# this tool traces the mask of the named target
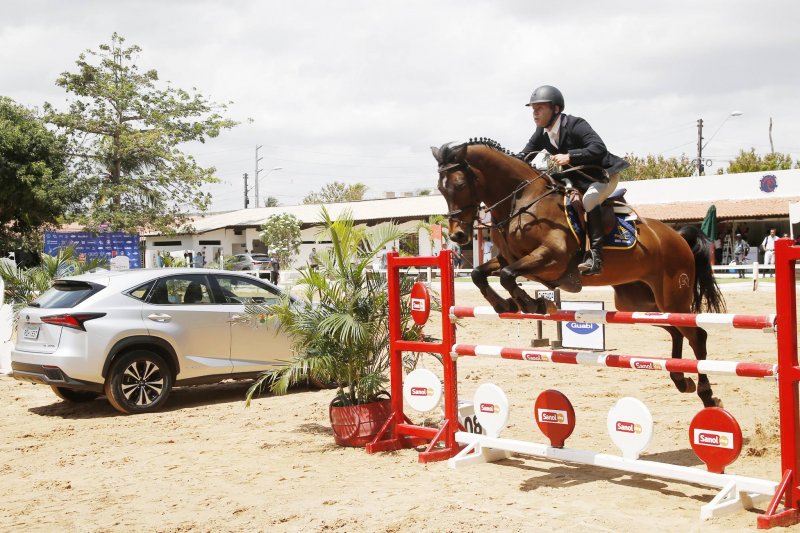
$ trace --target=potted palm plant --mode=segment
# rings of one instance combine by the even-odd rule
[[[260,317],[271,316],[293,338],[294,358],[279,370],[262,375],[248,390],[247,400],[267,386],[273,393],[282,394],[293,384],[312,378],[331,384],[336,391],[329,410],[335,440],[339,445],[364,446],[378,432],[391,413],[387,389],[389,364],[388,291],[386,275],[372,270],[371,262],[387,246],[407,233],[391,222],[367,228],[356,227],[349,211],[334,221],[323,207],[321,236],[332,243],[330,250],[318,254],[318,267],[303,269],[294,289],[295,299],[284,298],[280,303],[268,306],[256,305],[250,307],[249,312]],[[407,303],[403,311],[402,334],[407,340],[422,340],[423,330],[413,323]],[[414,280],[409,278],[401,283],[401,293],[409,294]],[[408,360],[407,365],[412,368],[416,360]]]

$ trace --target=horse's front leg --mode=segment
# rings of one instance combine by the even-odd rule
[[[517,282],[517,277],[522,276],[534,280],[539,279],[536,274],[555,264],[550,258],[549,252],[545,247],[540,247],[521,259],[500,269],[500,283],[511,295],[520,310],[531,313],[546,314],[556,311],[555,303],[545,298],[533,298],[522,289]]]
[[[496,275],[497,271],[505,266],[505,262],[501,262],[501,258],[498,256],[493,258],[489,261],[474,268],[471,274],[472,281],[479,289],[484,298],[490,303],[495,311],[499,313],[510,312],[517,312],[519,309],[512,298],[504,299],[495,291],[490,286],[488,280],[488,275]]]

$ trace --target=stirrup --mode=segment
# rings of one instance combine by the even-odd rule
[[[598,252],[591,250],[589,253],[589,257],[582,263],[578,265],[578,271],[583,275],[593,275],[601,273],[603,269],[602,263],[602,259],[600,259]]]

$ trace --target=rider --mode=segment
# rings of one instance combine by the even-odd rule
[[[600,204],[615,190],[619,180],[619,173],[630,165],[627,161],[610,153],[599,136],[584,119],[562,113],[565,105],[562,93],[556,87],[545,85],[534,90],[527,105],[533,109],[533,118],[537,128],[523,150],[523,155],[544,149],[552,155],[551,159],[558,165],[571,166],[594,165],[568,174],[572,182],[583,194],[583,201],[587,214],[587,222],[590,246],[585,259],[577,268],[584,276],[602,273],[602,243],[604,238]]]

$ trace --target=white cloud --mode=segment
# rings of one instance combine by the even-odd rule
[[[725,122],[704,153],[719,165],[752,146],[762,153],[769,149],[768,121],[773,116],[775,149],[800,157],[800,118],[795,96],[800,80],[795,58],[800,39],[794,27],[800,11],[797,3],[766,1],[756,7],[747,1],[609,2],[569,1],[545,4],[522,1],[441,1],[331,2],[321,1],[159,2],[151,1],[4,2],[4,16],[0,24],[0,85],[4,94],[28,105],[65,102],[64,92],[53,84],[60,71],[72,69],[79,52],[107,41],[114,30],[144,49],[138,61],[178,87],[194,87],[216,101],[235,101],[230,111],[236,120],[255,119],[201,146],[191,147],[202,163],[215,166],[224,183],[214,187],[216,210],[242,206],[242,173],[253,174],[255,144],[264,144],[262,168],[284,167],[270,174],[260,191],[291,204],[332,179],[366,182],[375,197],[383,191],[435,188],[435,167],[427,147],[474,136],[492,137],[517,151],[534,129],[525,103],[533,87],[546,82],[559,86],[566,94],[568,111],[588,119],[615,153],[695,154],[698,117],[706,121],[706,139]],[[745,113],[741,117],[725,119],[733,109]]]

